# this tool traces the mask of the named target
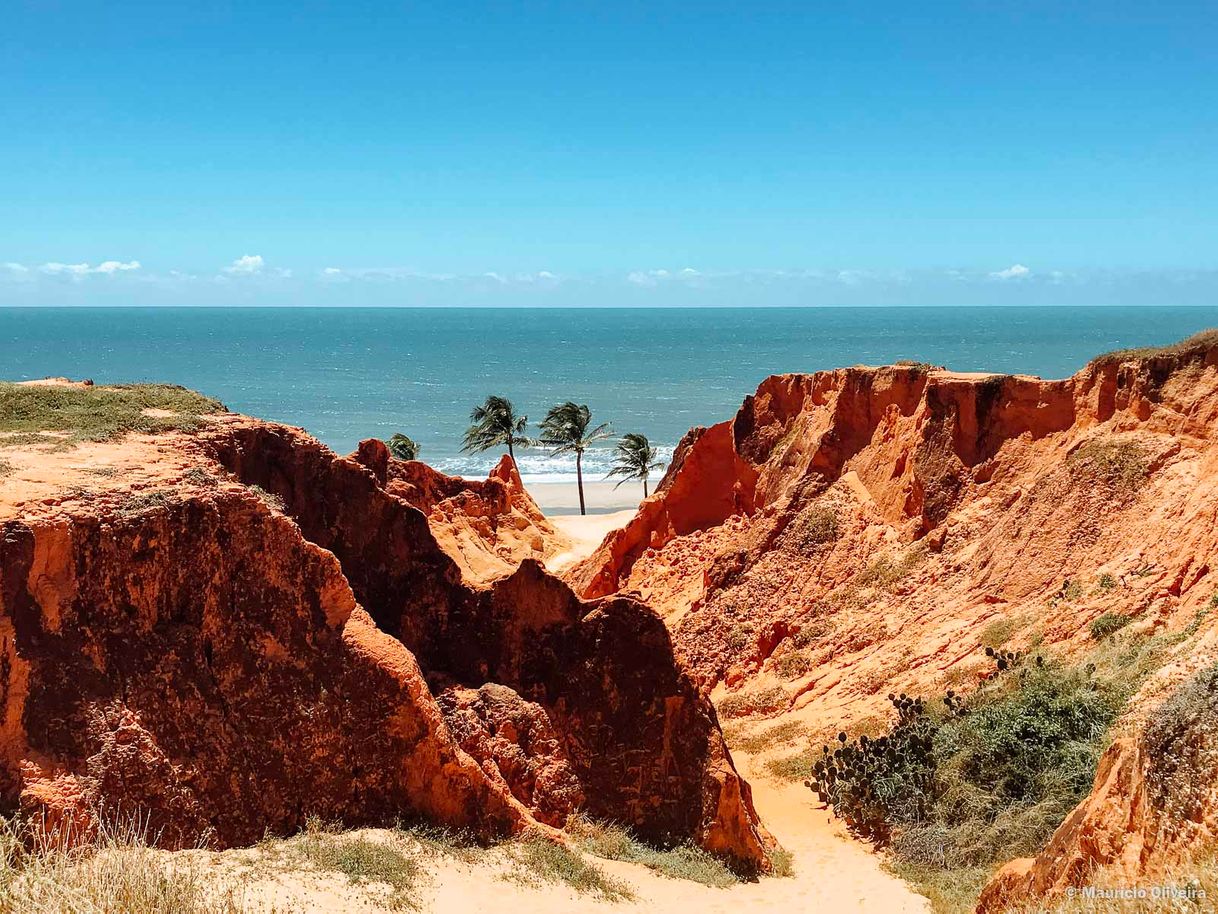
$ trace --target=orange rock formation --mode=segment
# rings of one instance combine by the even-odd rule
[[[386,462],[367,444],[356,459],[338,457],[298,430],[221,414],[199,431],[146,435],[74,449],[7,450],[13,472],[0,479],[0,796],[6,804],[86,832],[105,814],[140,812],[167,846],[241,844],[299,828],[310,814],[356,826],[416,817],[470,829],[485,837],[512,833],[535,821],[560,826],[574,809],[627,824],[649,839],[690,840],[748,866],[766,870],[768,841],[722,741],[714,710],[675,661],[666,627],[648,607],[624,595],[585,603],[532,559],[492,582],[490,556],[506,565],[549,531],[506,464],[485,484],[450,480],[414,464]]]
[[[833,726],[887,711],[883,696],[892,691],[931,694],[977,681],[984,665],[982,635],[1000,622],[1015,649],[1035,642],[1058,653],[1081,656],[1093,647],[1087,625],[1109,610],[1135,617],[1132,625],[1147,633],[1194,631],[1173,656],[1204,664],[1218,659],[1213,619],[1203,613],[1218,584],[1218,334],[1210,333],[1165,350],[1099,358],[1068,380],[1047,381],[1025,376],[963,375],[916,364],[769,377],[731,421],[688,434],[662,484],[628,524],[567,575],[584,598],[627,592],[648,601],[667,619],[679,655],[703,686],[761,692],[778,711],[797,710],[804,719]],[[1092,798],[1065,823],[1041,858],[1013,865],[987,897],[1025,901],[1082,879],[1094,866],[1113,864],[1141,874],[1172,857],[1138,791],[1142,760],[1130,744],[1118,743],[1104,759]],[[1121,725],[1136,735],[1150,695],[1162,691],[1167,671],[1148,681]],[[1214,838],[1212,817],[1196,825],[1189,847]]]

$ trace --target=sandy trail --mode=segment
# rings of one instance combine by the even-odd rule
[[[572,545],[570,549],[553,556],[546,562],[546,568],[553,572],[559,572],[591,554],[600,544],[609,532],[626,524],[635,515],[635,509],[631,508],[610,513],[584,516],[564,514],[548,515],[548,519],[563,533],[568,537]]]

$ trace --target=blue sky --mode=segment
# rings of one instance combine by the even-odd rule
[[[11,0],[0,33],[0,304],[622,304],[1217,303],[1218,297],[1218,17],[1213,2],[702,3],[98,2]]]

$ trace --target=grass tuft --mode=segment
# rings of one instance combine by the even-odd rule
[[[767,689],[737,693],[724,698],[718,705],[719,714],[727,719],[772,713],[786,708],[789,700],[788,692],[781,687],[775,686]]]
[[[224,885],[189,858],[184,861],[151,848],[146,828],[138,820],[102,827],[90,841],[67,850],[10,820],[0,820],[0,914],[227,914],[244,914],[250,910],[237,890]]]
[[[665,876],[720,888],[737,884],[742,879],[720,859],[697,847],[687,844],[679,844],[669,848],[657,848],[643,843],[621,826],[585,818],[578,818],[568,823],[568,830],[586,852],[600,858],[637,863]]]
[[[340,835],[316,823],[311,823],[305,833],[289,843],[290,849],[301,859],[306,861],[319,871],[343,874],[352,884],[379,883],[388,887],[389,895],[385,902],[392,911],[404,910],[419,907],[414,893],[421,873],[417,862],[388,840],[373,840],[365,837]]]
[[[609,901],[633,901],[634,895],[626,884],[607,876],[596,866],[587,862],[577,851],[535,829],[525,831],[520,839],[511,846],[511,854],[514,866],[506,878],[528,885],[536,885],[541,883],[562,884],[581,894],[590,893]]]
[[[1101,641],[1127,625],[1134,620],[1132,616],[1114,612],[1106,612],[1091,622],[1089,628],[1092,639],[1096,641]]]

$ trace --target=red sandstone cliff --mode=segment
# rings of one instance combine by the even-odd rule
[[[448,476],[419,461],[402,461],[392,458],[383,442],[373,438],[362,442],[352,457],[372,471],[381,487],[425,513],[438,544],[459,566],[469,582],[486,581],[508,574],[527,558],[543,561],[570,548],[570,541],[544,515],[524,487],[514,462],[506,454],[485,480],[471,480]]]
[[[358,826],[418,817],[471,829],[484,837],[513,833],[534,820],[560,826],[575,809],[629,825],[651,840],[689,840],[755,868],[768,868],[767,839],[723,743],[713,709],[675,662],[667,629],[650,609],[627,596],[584,602],[532,560],[498,581],[471,581],[422,511],[392,492],[403,480],[334,454],[296,430],[222,414],[197,432],[137,435],[68,452],[14,451],[12,474],[0,480],[0,690],[4,719],[0,749],[0,796],[5,804],[87,828],[102,814],[141,811],[164,844],[239,844],[298,828],[310,814]],[[508,509],[498,519],[527,514],[510,473],[470,496]],[[462,493],[426,494],[431,510]]]
[[[1171,656],[1204,665],[1218,659],[1213,618],[1204,613],[1218,582],[1218,335],[1208,334],[1162,351],[1100,358],[1067,380],[958,374],[917,365],[851,369],[768,378],[731,421],[689,434],[656,494],[567,577],[586,598],[615,592],[636,594],[660,610],[672,631],[676,652],[704,686],[762,691],[778,710],[795,709],[807,720],[834,726],[886,710],[883,696],[892,691],[929,692],[976,681],[985,661],[980,649],[983,632],[1001,622],[1014,649],[1035,642],[1060,653],[1082,655],[1092,648],[1087,625],[1106,611],[1130,615],[1135,628],[1148,634],[1190,631]],[[1142,874],[1176,856],[1139,800],[1142,758],[1122,743],[1107,755],[1091,799],[1066,822],[1042,857],[1013,866],[986,898],[1025,901],[1082,879],[1095,865],[1114,864]],[[1149,680],[1121,726],[1137,736],[1148,695],[1162,688],[1162,673]],[[1200,818],[1187,846],[1194,848],[1215,839],[1212,809]]]

